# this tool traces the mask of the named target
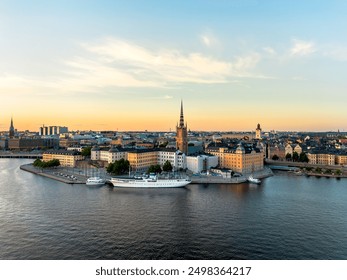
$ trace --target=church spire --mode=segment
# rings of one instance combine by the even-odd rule
[[[13,118],[11,115],[11,122],[9,130],[9,136],[10,138],[14,137],[14,132],[15,132],[13,124]]]
[[[180,119],[180,127],[184,127],[184,121],[183,106],[183,102],[181,99],[181,104]]]

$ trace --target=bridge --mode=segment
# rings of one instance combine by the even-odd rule
[[[25,153],[0,153],[0,158],[21,158],[36,159],[40,159],[42,158],[42,154]]]

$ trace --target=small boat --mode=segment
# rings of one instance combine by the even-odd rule
[[[105,184],[105,180],[99,177],[91,177],[87,179],[86,184],[87,185],[93,186],[97,186],[104,185]]]
[[[260,184],[261,182],[261,180],[256,178],[252,178],[254,177],[251,175],[248,177],[248,181],[251,183]]]

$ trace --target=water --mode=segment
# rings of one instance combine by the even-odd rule
[[[248,184],[230,185],[190,185],[182,189],[121,189],[105,187],[94,188],[83,185],[69,185],[61,183],[20,170],[18,166],[31,161],[16,159],[0,159],[0,259],[347,259],[347,180],[295,176],[287,173],[278,173],[273,177],[265,179],[259,187]]]

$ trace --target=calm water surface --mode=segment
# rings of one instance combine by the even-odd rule
[[[31,161],[12,159],[0,159],[0,259],[347,259],[347,180],[295,176],[287,173],[276,173],[274,177],[265,179],[259,187],[248,184],[230,185],[198,185],[192,184],[182,189],[121,189],[105,187],[88,187],[84,185],[67,185],[20,170],[18,166]]]

